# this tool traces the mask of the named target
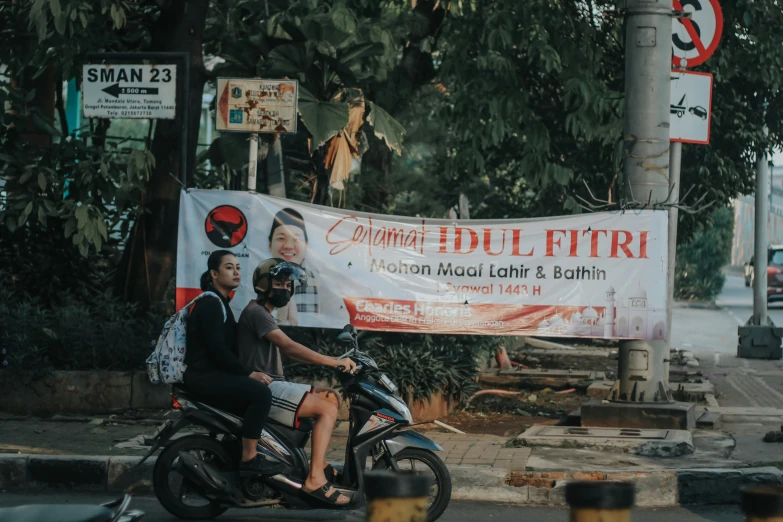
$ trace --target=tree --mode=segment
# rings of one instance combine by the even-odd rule
[[[362,157],[372,142],[367,135],[371,129],[377,147],[401,152],[403,128],[367,94],[367,86],[377,78],[387,75],[394,60],[390,34],[370,19],[359,19],[354,11],[339,3],[303,1],[283,6],[271,5],[271,16],[262,17],[257,3],[242,0],[227,11],[217,13],[214,31],[218,36],[211,44],[210,50],[225,59],[225,63],[215,68],[215,76],[282,78],[298,79],[299,85],[299,114],[307,141],[294,138],[287,150],[299,166],[299,174],[308,188],[307,200],[323,204],[328,201],[331,187],[341,190],[349,176],[353,159]],[[226,134],[213,144],[210,159],[216,165],[228,164],[237,171],[245,166],[246,135]]]
[[[582,211],[577,196],[592,201],[586,183],[596,198],[617,202],[621,185],[624,66],[623,19],[609,12],[615,3],[607,1],[488,2],[482,0],[450,7],[433,54],[439,68],[425,95],[413,99],[414,105],[400,120],[410,132],[408,143],[422,154],[414,174],[399,173],[396,182],[401,189],[394,206],[408,213],[416,210],[412,188],[425,184],[439,188],[426,203],[435,215],[454,204],[459,193],[471,194],[472,217],[514,217],[543,216]],[[690,202],[703,193],[719,207],[736,195],[752,191],[754,156],[757,150],[781,145],[780,91],[783,36],[775,30],[783,21],[783,14],[775,0],[754,1],[734,0],[722,3],[726,24],[722,41],[715,56],[697,69],[715,73],[711,146],[684,145],[681,193],[691,190]],[[688,241],[696,224],[706,222],[708,212],[692,216],[681,212],[680,243]],[[397,162],[397,172],[408,169],[410,159]],[[768,100],[766,118],[761,117],[761,98]],[[437,123],[422,120],[420,114],[432,114]],[[764,139],[762,129],[765,122],[771,132]]]
[[[0,84],[0,105],[9,108],[0,115],[0,172],[5,182],[5,200],[0,207],[1,237],[4,269],[11,271],[12,280],[25,290],[55,300],[65,291],[75,286],[104,283],[99,274],[119,242],[118,237],[110,237],[109,231],[119,226],[149,174],[151,156],[142,150],[125,149],[116,141],[106,141],[106,124],[90,125],[75,136],[65,120],[61,87],[63,81],[78,76],[86,52],[94,50],[125,51],[140,48],[148,35],[144,27],[155,17],[154,7],[141,6],[131,9],[123,3],[106,1],[99,6],[79,1],[35,0],[0,5],[0,35],[5,43],[0,51],[0,62],[6,66],[5,75],[12,79]],[[55,120],[45,100],[54,99],[59,121]],[[49,73],[55,81],[42,82],[36,80]],[[38,139],[28,139],[31,131],[39,135]]]
[[[177,235],[180,187],[178,178],[183,167],[179,162],[180,125],[178,120],[159,120],[156,125],[152,149],[155,165],[134,216],[134,228],[119,267],[120,278],[117,282],[125,299],[138,303],[145,308],[162,301],[173,276],[176,265]],[[189,115],[199,115],[201,111],[202,95],[207,76],[203,58],[203,38],[209,5],[208,0],[171,0],[166,2],[161,1],[161,12],[152,29],[152,44],[150,50],[160,52],[187,52],[190,56],[190,83],[186,86],[188,95],[185,103],[189,104]],[[193,116],[188,123],[187,159],[190,166],[195,162],[199,125],[199,117]]]

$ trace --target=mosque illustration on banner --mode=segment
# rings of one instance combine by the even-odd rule
[[[626,299],[616,299],[616,290],[610,285],[605,294],[605,305],[600,313],[590,304],[581,311],[577,310],[567,317],[555,308],[555,314],[544,319],[537,327],[538,333],[580,337],[627,338],[652,339],[664,339],[666,334],[666,308],[649,308],[646,291],[640,286],[632,290]]]

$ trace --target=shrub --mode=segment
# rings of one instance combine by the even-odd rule
[[[712,213],[706,224],[699,227],[689,242],[678,246],[677,253],[675,275],[675,297],[690,300],[712,300],[721,292],[726,278],[721,270],[730,260],[733,232],[733,214],[729,208],[721,208]]]
[[[405,400],[429,400],[434,393],[442,393],[447,399],[463,404],[478,387],[479,357],[493,351],[502,342],[499,338],[480,336],[464,336],[382,333],[368,333],[360,339],[360,349],[377,361],[382,372],[386,373],[399,387]],[[350,345],[339,343],[336,339],[338,332],[323,330],[287,329],[287,333],[301,343],[326,355],[338,356],[344,353]],[[334,379],[333,371],[324,367],[289,362],[286,366],[287,377],[305,379],[309,381]]]
[[[40,298],[19,294],[7,288],[0,287],[0,347],[5,351],[3,369],[13,375],[39,376],[52,369],[67,370],[129,370],[143,368],[145,360],[151,350],[151,341],[157,340],[164,318],[139,314],[135,305],[123,303],[108,291],[95,294],[88,300],[70,293],[60,296],[59,305],[50,307],[43,304]]]

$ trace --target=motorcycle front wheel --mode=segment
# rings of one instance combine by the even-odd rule
[[[401,451],[392,457],[395,461],[402,474],[409,473],[426,475],[430,477],[433,484],[430,492],[427,522],[434,522],[444,513],[451,499],[452,485],[450,474],[444,462],[434,453],[427,450],[409,448]],[[382,458],[373,466],[373,470],[379,470],[392,471],[386,460]]]
[[[156,462],[153,473],[153,485],[156,497],[167,511],[178,518],[198,520],[213,519],[228,510],[218,502],[204,498],[188,480],[176,469],[180,452],[185,451],[202,461],[212,465],[223,471],[230,471],[233,460],[227,448],[220,441],[201,435],[182,437],[163,450]]]

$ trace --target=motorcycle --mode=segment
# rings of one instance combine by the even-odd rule
[[[94,505],[57,504],[47,505],[26,505],[9,508],[0,508],[0,522],[49,522],[53,521],[62,522],[139,522],[143,517],[145,512],[137,511],[128,511],[131,499],[129,494],[121,498],[98,506]]]
[[[314,424],[305,418],[295,430],[268,420],[259,440],[258,453],[270,462],[285,464],[285,472],[270,476],[239,477],[238,466],[241,455],[241,418],[208,405],[189,394],[184,386],[176,385],[172,394],[173,406],[182,412],[178,422],[167,421],[151,441],[152,447],[142,462],[164,446],[154,466],[153,483],[155,494],[165,509],[175,516],[187,519],[209,519],[217,517],[229,508],[281,507],[288,509],[356,509],[366,504],[364,474],[368,466],[373,470],[429,475],[432,485],[429,501],[428,522],[436,521],[446,509],[451,497],[452,484],[448,468],[434,452],[443,450],[438,444],[408,428],[413,422],[410,410],[397,394],[397,387],[378,367],[374,360],[359,350],[358,331],[348,324],[337,339],[354,346],[339,359],[350,358],[358,365],[353,375],[338,369],[345,397],[350,401],[349,434],[344,463],[333,486],[353,499],[349,504],[340,507],[317,500],[301,490],[309,471],[309,463],[305,448]],[[208,433],[188,435],[172,440],[175,434],[190,424],[206,428]]]

